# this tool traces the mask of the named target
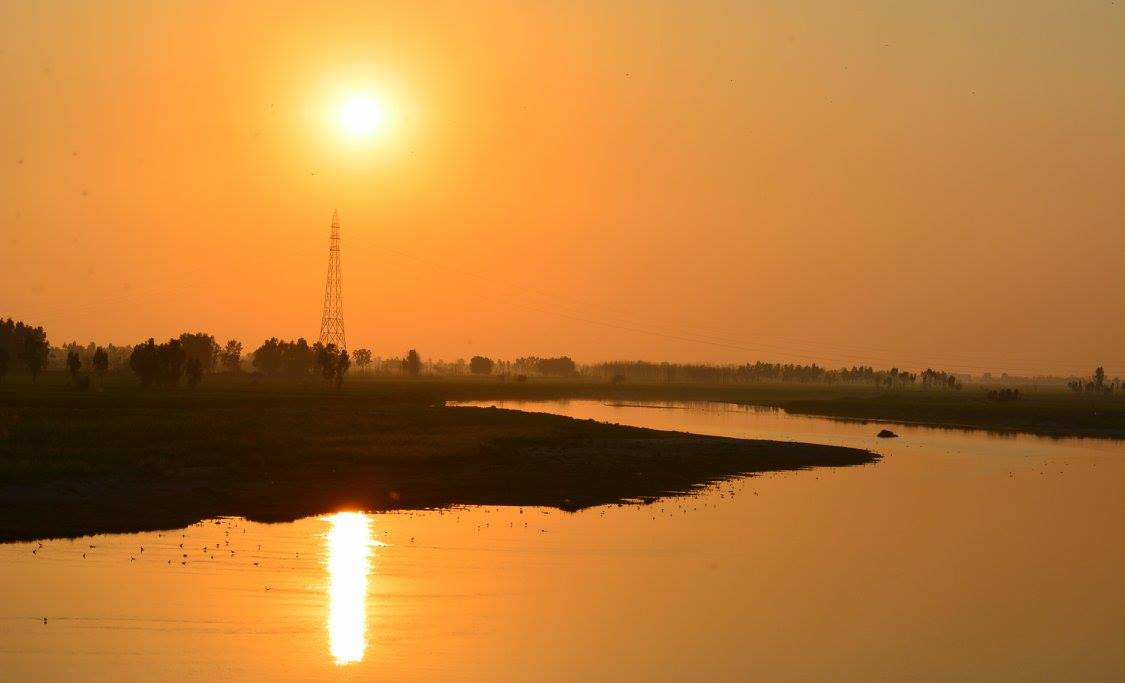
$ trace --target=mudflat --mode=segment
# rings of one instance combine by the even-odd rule
[[[385,510],[431,508],[468,504],[547,506],[570,510],[602,504],[644,501],[685,493],[726,478],[771,471],[870,464],[879,456],[861,449],[770,441],[732,439],[653,430],[494,408],[451,407],[422,393],[396,396],[354,387],[339,393],[314,386],[219,386],[194,392],[156,392],[123,385],[86,393],[51,390],[0,392],[0,541],[175,528],[210,517],[236,515],[260,521],[285,521],[340,509]]]

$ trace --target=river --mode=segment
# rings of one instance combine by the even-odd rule
[[[898,439],[876,439],[880,425],[793,416],[776,411],[719,404],[608,405],[595,401],[481,404],[698,433],[847,445],[877,450],[883,457],[876,465],[761,475],[709,486],[694,497],[665,498],[651,505],[606,506],[573,513],[534,508],[479,508],[375,514],[347,510],[285,524],[259,524],[240,519],[210,520],[183,530],[0,545],[0,679],[7,680],[590,680],[1122,680],[1125,673],[1125,443],[897,426]]]

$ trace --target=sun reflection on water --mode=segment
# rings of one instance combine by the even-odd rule
[[[342,512],[323,518],[332,525],[326,536],[329,603],[328,627],[330,653],[338,666],[362,661],[366,648],[366,606],[367,586],[372,548],[375,544],[372,538],[370,526],[371,521],[368,515],[355,512]]]

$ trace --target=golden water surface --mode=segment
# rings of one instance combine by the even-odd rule
[[[573,513],[531,508],[481,508],[390,514],[341,511],[285,524],[263,525],[236,519],[211,520],[182,530],[0,545],[0,680],[870,680],[1109,680],[1125,678],[1125,533],[1125,444],[1091,440],[1065,440],[903,427],[900,440],[875,440],[878,427],[718,405],[613,406],[577,401],[519,406],[625,423],[708,433],[832,443],[878,449],[886,458],[871,466],[759,476],[713,486],[694,498],[667,498],[652,505],[607,506]]]

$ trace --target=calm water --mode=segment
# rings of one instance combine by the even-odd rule
[[[876,427],[719,405],[617,406],[578,400],[568,403],[496,404],[659,428],[860,446],[886,456],[874,466],[761,476],[715,486],[696,498],[667,499],[650,506],[610,506],[571,514],[535,508],[487,508],[376,515],[346,512],[279,525],[217,520],[175,531],[0,546],[0,680],[282,679],[287,680],[1122,680],[1125,674],[1125,444],[896,427],[902,439],[875,440]]]

